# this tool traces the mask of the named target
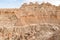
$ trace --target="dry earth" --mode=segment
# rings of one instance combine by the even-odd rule
[[[46,3],[38,4],[37,1],[34,5],[33,3],[28,4],[24,3],[21,7],[22,8],[17,9],[19,8],[11,9],[0,9],[0,40],[60,40],[60,6],[51,5],[50,3]]]

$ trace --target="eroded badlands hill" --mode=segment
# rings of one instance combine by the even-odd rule
[[[44,3],[40,4],[36,3],[35,4],[31,3],[29,5],[27,4],[23,4],[19,11],[16,13],[17,18],[19,19],[16,24],[16,25],[20,25],[21,23],[21,25],[28,24],[34,24],[39,23],[37,24],[42,23],[58,23],[59,25],[60,21],[59,22],[60,18],[60,10],[59,6],[55,6],[48,3]]]
[[[0,40],[60,40],[60,6],[51,5],[50,3],[45,3],[39,4],[36,2],[37,3],[32,3],[28,4],[24,3],[21,7],[22,8],[16,9],[0,9]]]

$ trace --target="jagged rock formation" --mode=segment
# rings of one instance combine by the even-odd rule
[[[20,10],[17,12],[16,15],[18,17],[19,20],[18,19],[17,26],[18,24],[20,25],[20,24],[23,24],[24,25],[24,24],[38,23],[38,24],[42,22],[44,23],[46,22],[46,23],[59,23],[60,21],[59,20],[60,20],[59,16],[60,17],[59,12],[60,12],[60,9],[58,9],[60,7],[55,6],[48,3],[42,3],[42,4],[38,4],[38,3],[32,4],[31,2],[28,6],[26,3],[22,5],[22,7],[20,8]],[[20,20],[21,22],[19,22]],[[24,21],[22,22],[22,21]],[[19,23],[21,23],[19,24]],[[24,22],[24,23],[23,23]]]
[[[34,3],[27,4],[25,3],[20,7],[22,8],[16,9],[0,9],[0,40],[60,40],[60,6],[51,5],[50,3],[45,3],[39,4],[36,2],[37,3],[32,4]]]

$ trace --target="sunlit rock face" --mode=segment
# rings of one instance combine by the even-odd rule
[[[37,3],[32,3],[28,4],[24,3],[21,7],[22,8],[17,9],[19,8],[11,9],[0,9],[0,40],[60,40],[60,6],[51,5],[50,3],[44,3],[40,4],[36,2]]]
[[[16,24],[17,26],[21,24],[23,25],[26,24],[35,24],[39,23],[37,24],[42,23],[52,23],[57,24],[58,22],[58,25],[60,21],[58,20],[60,20],[60,16],[59,11],[60,13],[59,9],[60,10],[58,5],[58,7],[50,4],[48,3],[37,4],[39,3],[32,4],[34,3],[26,4],[27,3],[23,4],[21,8],[19,8],[21,9],[17,11],[16,15],[19,20],[18,20]],[[19,22],[20,21],[22,22]]]

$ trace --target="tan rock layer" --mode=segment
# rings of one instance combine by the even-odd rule
[[[40,4],[36,4],[38,5],[34,4],[28,4],[30,5],[24,4],[26,5],[23,4],[21,8],[19,8],[21,9],[17,11],[16,15],[18,19],[17,23],[16,24],[17,26],[21,24],[22,25],[27,24],[31,24],[42,23],[46,22],[47,23],[58,23],[59,25],[60,21],[59,22],[60,18],[60,10],[59,6],[55,6],[48,3],[44,3]]]

